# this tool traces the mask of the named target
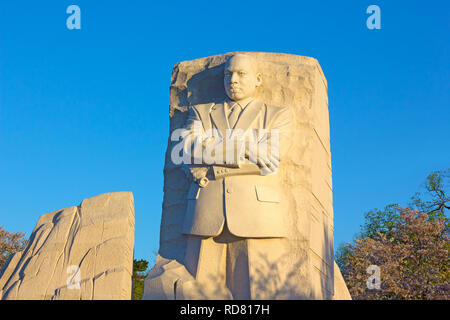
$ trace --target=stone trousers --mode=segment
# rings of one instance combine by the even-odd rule
[[[215,237],[188,236],[185,263],[186,268],[194,278],[196,283],[196,293],[184,293],[186,299],[235,299],[239,300],[262,299],[274,299],[282,288],[283,282],[283,268],[280,264],[284,254],[283,238],[246,238],[238,237],[230,233],[225,222],[222,233]],[[193,286],[189,290],[194,291]]]

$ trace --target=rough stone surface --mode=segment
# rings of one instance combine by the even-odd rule
[[[102,194],[82,201],[81,205],[58,210],[41,216],[38,221],[29,239],[29,243],[24,251],[17,253],[5,264],[0,272],[0,296],[4,299],[31,299],[35,300],[62,299],[81,299],[85,300],[100,299],[131,299],[131,279],[133,264],[134,232],[134,200],[131,192],[116,192]]]
[[[293,144],[287,157],[283,160],[278,173],[283,181],[281,193],[286,199],[289,231],[287,237],[282,240],[286,255],[281,263],[264,266],[267,270],[263,272],[267,279],[258,279],[263,285],[268,284],[278,275],[283,274],[284,285],[279,294],[268,298],[289,299],[332,299],[335,293],[335,265],[334,260],[332,186],[330,140],[327,88],[327,83],[319,63],[313,58],[286,54],[274,53],[244,52],[258,60],[258,69],[262,74],[262,86],[257,89],[255,97],[267,104],[290,108],[293,114],[294,129],[291,137]],[[164,173],[164,193],[159,252],[155,266],[144,284],[144,299],[174,299],[174,286],[179,281],[190,283],[190,274],[184,267],[186,257],[187,241],[182,229],[187,205],[187,194],[190,184],[182,169],[171,161],[170,154],[174,143],[169,140],[166,155]],[[223,84],[224,64],[231,53],[177,63],[174,67],[172,77],[170,91],[170,135],[175,129],[184,127],[190,106],[220,101],[226,98]],[[169,270],[164,277],[164,266]],[[261,292],[267,289],[261,286]]]
[[[333,300],[350,300],[352,299],[343,277],[339,269],[338,265],[334,262],[334,293]]]

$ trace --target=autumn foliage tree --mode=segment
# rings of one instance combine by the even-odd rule
[[[11,233],[7,231],[0,225],[0,269],[10,256],[12,254],[16,252],[20,251],[24,249],[27,243],[24,232],[17,232]]]
[[[427,177],[424,194],[416,194],[409,208],[402,208],[395,204],[389,205],[383,210],[372,210],[365,214],[366,221],[360,233],[353,242],[339,248],[336,258],[353,299],[450,299],[450,292],[449,225],[446,213],[449,208],[448,186],[449,170],[434,172]],[[379,287],[368,285],[371,274],[367,269],[372,266],[376,266],[380,271]]]

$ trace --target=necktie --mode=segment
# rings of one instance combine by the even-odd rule
[[[228,120],[230,127],[230,128],[234,128],[235,125],[240,114],[242,110],[241,106],[237,103],[235,103],[234,106],[231,107],[231,110],[228,116]]]

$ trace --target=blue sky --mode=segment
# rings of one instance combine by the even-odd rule
[[[135,197],[136,233],[135,257],[151,260],[158,247],[163,183],[163,162],[168,133],[169,86],[172,67],[176,62],[234,51],[259,51],[288,53],[315,57],[319,60],[329,84],[335,226],[335,244],[351,241],[363,220],[364,211],[394,202],[406,205],[414,192],[419,191],[426,176],[432,171],[450,167],[449,119],[449,20],[450,5],[445,1],[225,1],[26,1],[0,2],[0,223],[9,231],[24,231],[29,235],[41,214],[80,203],[82,199],[106,192],[132,191]],[[81,30],[68,30],[66,9],[71,3],[81,7]],[[381,30],[368,30],[366,8],[374,3],[381,8]]]

